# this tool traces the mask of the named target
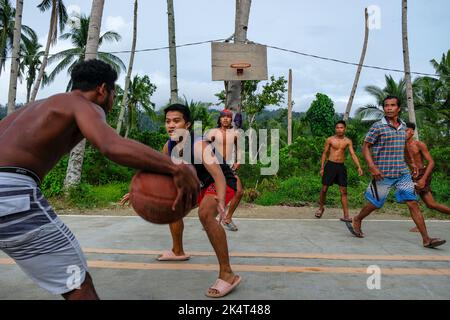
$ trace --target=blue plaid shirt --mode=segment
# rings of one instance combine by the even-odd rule
[[[372,144],[372,155],[375,164],[385,177],[390,178],[397,178],[405,174],[409,174],[409,170],[405,161],[406,125],[403,121],[399,119],[401,125],[397,128],[388,123],[384,116],[381,121],[375,123],[371,128],[365,138],[365,142]]]

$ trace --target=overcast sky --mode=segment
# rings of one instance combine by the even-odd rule
[[[365,64],[399,69],[403,68],[401,29],[401,0],[314,0],[252,0],[248,34],[248,40],[317,55],[355,62],[359,61],[364,35],[364,8],[371,5],[379,6],[381,15],[380,28],[371,30]],[[325,93],[333,99],[337,112],[343,112],[353,83],[356,67],[278,51],[268,48],[268,75],[287,76],[289,67],[293,70],[294,80],[293,87],[294,111],[306,111],[317,92]],[[429,61],[434,58],[438,60],[450,47],[448,32],[450,28],[450,0],[409,0],[409,40],[412,71],[434,73]],[[177,44],[227,38],[234,32],[235,0],[174,0]],[[216,103],[215,93],[223,89],[223,82],[212,82],[211,77],[211,56],[209,43],[197,46],[177,48],[180,97],[185,96],[190,100]],[[137,48],[142,49],[168,46],[167,26],[166,0],[139,0],[139,7]],[[118,43],[101,46],[102,51],[130,50],[132,35],[133,0],[106,0],[101,31],[113,30],[121,34],[122,40]],[[152,99],[159,107],[169,101],[169,59],[167,50],[137,53],[133,73],[142,75],[147,74],[158,87]],[[38,34],[41,43],[45,45],[48,30],[49,12],[43,14],[35,7],[39,0],[25,0],[23,23],[33,28]],[[363,69],[354,104],[355,108],[374,101],[363,91],[366,85],[383,86],[385,71]],[[65,90],[69,78],[65,72],[51,85],[41,90],[38,98],[43,98]],[[72,11],[90,14],[91,0],[64,0],[66,6]],[[9,80],[10,60],[7,60],[7,68],[0,78],[0,103],[6,104]],[[18,85],[17,103],[25,102],[26,97],[25,85]],[[56,52],[72,47],[69,42],[60,41],[50,52]],[[129,53],[118,55],[128,65]],[[125,74],[119,77],[119,84],[123,86]],[[392,73],[396,80],[403,76],[399,73]],[[54,65],[50,65],[49,70],[53,69]]]

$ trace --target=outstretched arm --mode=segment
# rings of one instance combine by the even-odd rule
[[[172,208],[174,209],[179,201],[185,196],[187,197],[186,206],[186,211],[195,203],[199,187],[199,182],[197,178],[186,165],[175,165],[168,156],[162,154],[136,141],[124,138],[117,134],[106,122],[103,110],[98,106],[87,101],[79,102],[74,112],[75,119],[80,130],[84,137],[89,141],[104,155],[111,160],[122,165],[141,170],[173,176],[174,182],[177,189],[177,197]]]
[[[359,177],[363,175],[363,171],[360,164],[359,160],[354,150],[353,145],[351,140],[350,139],[349,146],[349,151],[351,155],[352,159],[357,166],[358,170]]]

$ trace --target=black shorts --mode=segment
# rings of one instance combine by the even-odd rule
[[[342,163],[338,163],[330,161],[327,161],[327,162],[324,168],[324,173],[322,179],[322,184],[328,186],[332,186],[330,185],[336,184],[342,187],[347,187],[347,170],[344,164]]]

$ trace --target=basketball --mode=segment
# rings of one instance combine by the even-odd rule
[[[183,218],[189,213],[190,209],[185,212],[184,209],[185,203],[183,198],[178,204],[173,212],[172,207],[177,195],[177,191],[172,177],[165,175],[141,171],[136,174],[131,181],[130,190],[130,203],[137,214],[147,221],[156,224],[167,224],[175,222]]]

